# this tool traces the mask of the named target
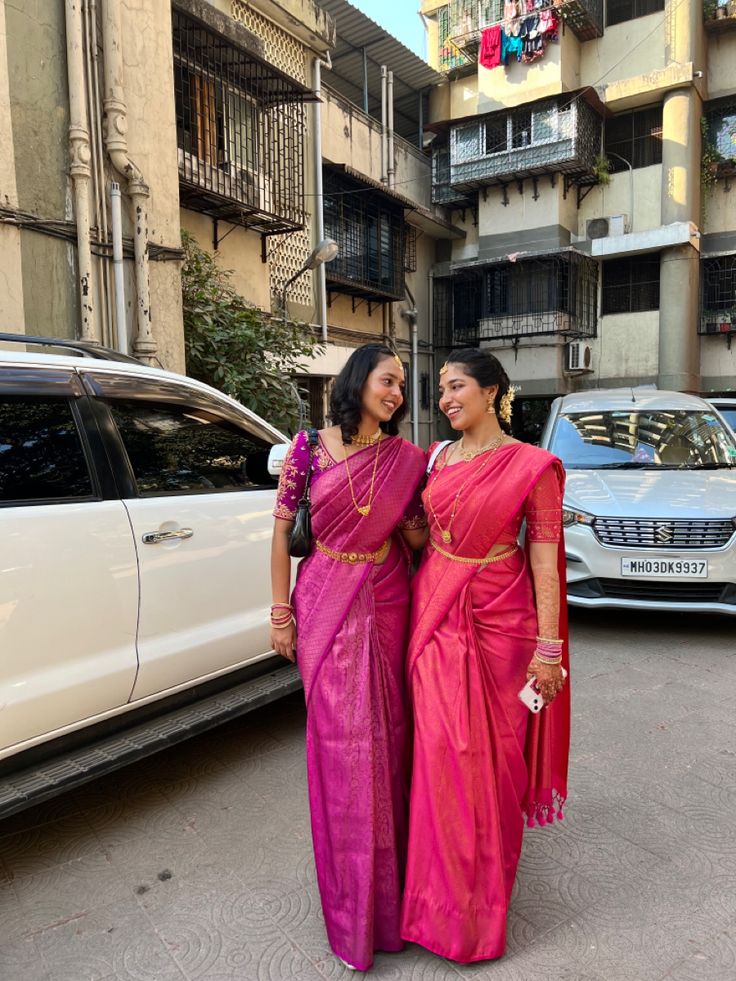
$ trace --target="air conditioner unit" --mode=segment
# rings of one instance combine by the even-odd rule
[[[590,345],[582,341],[573,341],[568,344],[566,350],[566,364],[565,369],[568,372],[581,373],[589,373],[593,371],[592,362],[592,349]]]
[[[598,239],[613,236],[623,235],[628,232],[630,228],[628,216],[624,214],[618,214],[609,216],[591,219],[586,222],[586,239]]]

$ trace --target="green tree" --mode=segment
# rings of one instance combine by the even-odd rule
[[[182,273],[183,308],[187,370],[190,375],[230,395],[282,430],[295,432],[298,416],[296,392],[290,376],[305,371],[304,361],[320,349],[308,325],[284,321],[249,304],[231,285],[232,272],[219,269],[213,255],[200,248],[188,233],[182,232],[182,239],[185,257]]]

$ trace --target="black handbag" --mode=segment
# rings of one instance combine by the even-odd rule
[[[309,428],[307,431],[310,449],[309,460],[305,486],[301,497],[299,501],[293,527],[290,534],[288,551],[290,556],[300,558],[308,555],[312,545],[311,516],[311,500],[310,495],[313,455],[318,439],[318,433],[316,428]]]

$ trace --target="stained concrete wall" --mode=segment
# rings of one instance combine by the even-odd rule
[[[25,325],[20,231],[11,225],[0,222],[0,330],[7,332],[24,332]],[[0,198],[6,206],[17,207],[18,203],[13,140],[8,55],[8,45],[5,3],[0,0],[0,133],[6,134],[6,138],[0,140]]]

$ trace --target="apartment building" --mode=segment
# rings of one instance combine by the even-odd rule
[[[703,394],[736,390],[736,352],[731,343],[736,326],[736,196],[732,191],[736,156],[736,5],[719,8],[701,0],[475,0],[423,0],[431,62],[446,78],[432,93],[427,127],[433,134],[433,200],[451,207],[453,221],[466,232],[466,239],[442,244],[434,270],[433,327],[436,346],[481,345],[493,348],[520,389],[518,424],[533,439],[551,396],[590,387],[650,384]]]
[[[4,329],[100,342],[177,371],[186,370],[181,300],[181,229],[216,257],[243,297],[264,312],[310,324],[323,345],[299,386],[309,391],[309,418],[324,423],[331,380],[357,344],[378,339],[393,343],[406,365],[412,407],[410,432],[419,442],[429,442],[434,415],[431,401],[430,276],[438,242],[463,241],[467,232],[448,221],[444,207],[432,201],[431,160],[423,147],[431,90],[445,78],[345,0],[161,0],[52,0],[44,5],[0,0],[0,120],[8,137],[0,146],[0,274],[7,285],[0,300]],[[338,257],[315,271],[300,272],[313,247],[326,236],[338,242]],[[122,288],[112,260],[117,241],[121,255]]]

